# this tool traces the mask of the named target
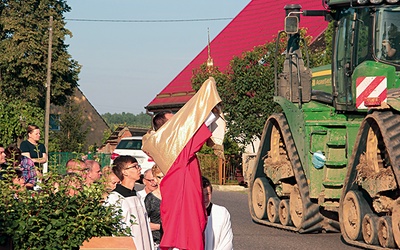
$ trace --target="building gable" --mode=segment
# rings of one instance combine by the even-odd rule
[[[87,129],[86,146],[95,145],[99,146],[102,145],[102,139],[105,131],[110,130],[109,126],[98,112],[89,101],[80,89],[76,88],[73,95],[70,97],[72,102],[80,107],[82,112],[82,118],[84,122],[82,129]],[[54,118],[57,114],[59,116],[63,112],[64,108],[60,106],[51,105],[51,113]]]

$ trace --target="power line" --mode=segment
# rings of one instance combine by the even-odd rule
[[[212,21],[216,21],[231,20],[234,18],[227,17],[225,18],[209,18],[189,19],[173,19],[145,20],[133,20],[113,19],[91,19],[71,18],[66,18],[65,20],[69,21],[82,22],[98,22],[127,23],[160,23],[165,22],[163,23],[170,22],[195,22]]]

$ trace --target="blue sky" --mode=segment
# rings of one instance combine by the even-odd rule
[[[231,20],[168,22],[146,22],[157,20],[182,20],[201,19],[234,18],[251,0],[208,0],[198,1],[176,0],[169,1],[153,0],[115,0],[111,1],[99,0],[67,0],[68,5],[73,9],[65,15],[68,29],[72,32],[73,37],[66,40],[71,56],[82,65],[79,82],[80,88],[100,114],[129,112],[135,114],[146,112],[144,108],[207,44],[207,29],[209,28],[211,41]],[[78,21],[73,19],[98,20],[96,21]]]

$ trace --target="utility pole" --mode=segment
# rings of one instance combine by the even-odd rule
[[[53,21],[53,16],[50,16],[49,25],[49,32],[48,53],[48,57],[47,72],[46,93],[46,97],[45,118],[45,145],[47,152],[49,149],[49,136],[50,114],[50,98],[51,94],[50,90],[51,80],[51,73],[52,53],[52,49]],[[49,164],[45,163],[43,169],[43,173],[47,173],[48,171],[48,165]]]

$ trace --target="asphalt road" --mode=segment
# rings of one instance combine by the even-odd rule
[[[288,249],[305,250],[316,249],[333,250],[360,249],[345,244],[339,233],[301,234],[296,233],[270,227],[254,223],[250,217],[247,198],[247,188],[246,191],[221,191],[215,190],[213,193],[213,203],[225,206],[229,211],[231,215],[231,219],[234,236],[234,250],[249,250]]]

